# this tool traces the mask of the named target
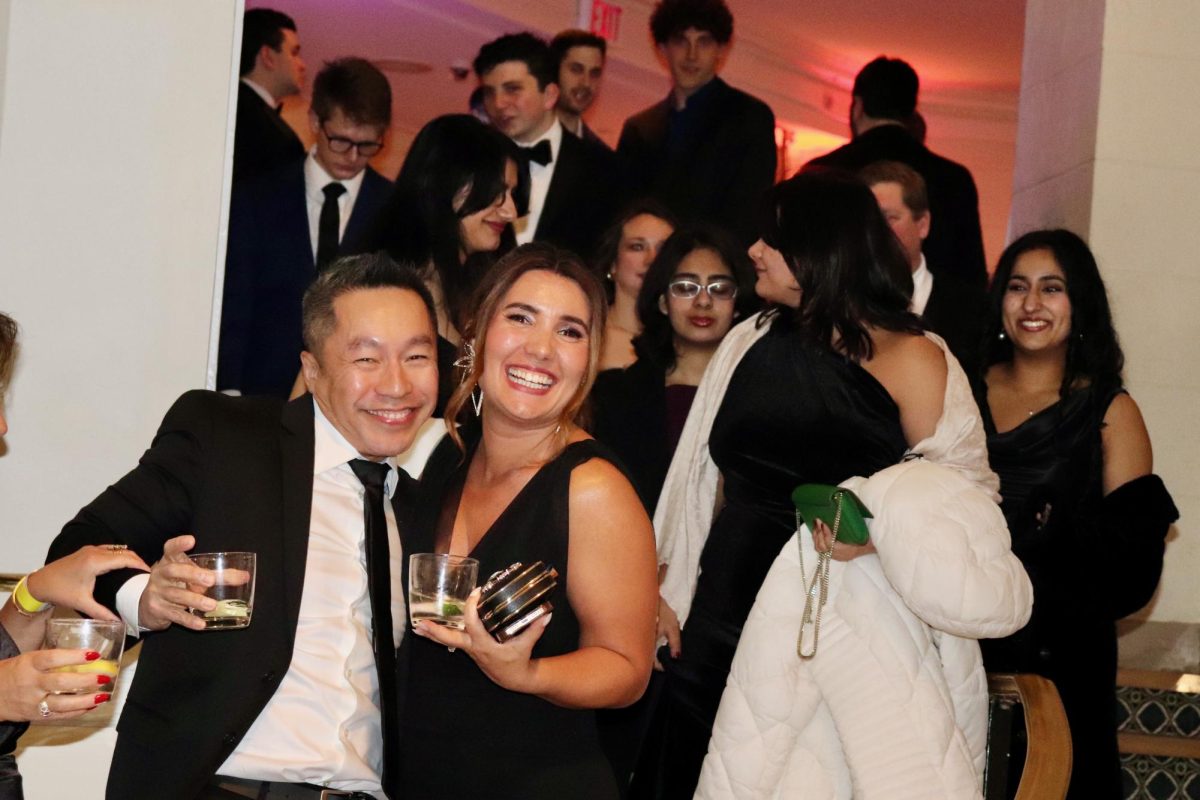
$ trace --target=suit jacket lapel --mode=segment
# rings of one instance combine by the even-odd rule
[[[282,535],[284,604],[289,644],[294,642],[305,573],[313,490],[314,431],[313,398],[309,393],[285,405],[281,418],[280,440],[283,517]]]
[[[357,243],[363,240],[388,187],[388,183],[369,166],[365,170],[364,178],[339,246],[339,254],[354,252]]]
[[[580,184],[580,175],[582,164],[582,142],[572,135],[564,131],[552,177],[543,203],[543,207],[534,239],[544,238],[547,231],[555,231],[558,218],[570,213],[572,203],[571,192],[578,190],[585,190],[589,188]]]

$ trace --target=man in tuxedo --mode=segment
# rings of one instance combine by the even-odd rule
[[[982,290],[952,274],[932,274],[921,246],[930,232],[932,218],[925,181],[915,170],[899,162],[881,161],[867,166],[859,173],[875,195],[884,216],[902,246],[912,269],[913,291],[911,310],[922,318],[928,329],[942,337],[969,376],[977,365],[984,324],[986,320],[985,296]]]
[[[189,391],[174,404],[138,466],[81,511],[54,540],[48,558],[57,558],[85,544],[123,543],[154,565],[150,573],[123,571],[103,576],[96,584],[95,598],[118,612],[145,641],[121,720],[106,795],[111,800],[352,797],[359,799],[393,797],[389,771],[395,763],[395,647],[406,626],[397,520],[404,515],[410,480],[394,466],[432,410],[438,388],[432,300],[415,270],[378,254],[345,257],[319,276],[304,298],[304,377],[311,393],[289,403],[273,398],[238,398],[205,391]],[[255,551],[257,571],[252,620],[247,628],[200,633],[204,623],[188,609],[211,610],[216,603],[199,593],[215,576],[187,560],[186,551]]]
[[[567,132],[610,149],[587,125],[582,117],[594,102],[600,87],[606,60],[606,41],[601,37],[587,31],[569,28],[557,34],[550,42],[551,51],[557,66],[559,93],[557,108],[558,118]]]
[[[233,179],[235,183],[272,170],[287,162],[304,157],[304,147],[296,133],[279,115],[281,99],[299,93],[304,85],[305,65],[300,55],[300,46],[294,21],[288,15],[269,9],[257,8],[245,11],[240,65],[233,165]]]
[[[555,110],[559,95],[554,59],[546,42],[528,32],[503,36],[481,47],[473,66],[482,87],[484,104],[491,124],[514,141],[520,149],[528,179],[528,204],[514,224],[517,242],[548,241],[571,250],[588,259],[604,230],[615,216],[623,197],[613,154],[600,144],[565,134]]]
[[[889,160],[904,163],[919,173],[927,184],[932,221],[924,249],[932,274],[952,275],[983,290],[986,286],[987,276],[979,215],[978,193],[970,172],[963,166],[932,152],[913,136],[905,124],[911,120],[917,104],[919,81],[916,72],[905,61],[880,56],[865,66],[855,78],[849,122],[853,136],[849,143],[808,163],[855,172],[876,161]]]
[[[392,184],[367,165],[370,158],[380,151],[391,116],[391,91],[385,75],[364,59],[344,58],[328,63],[315,78],[309,121],[316,141],[309,155],[236,187],[232,198],[219,347],[217,387],[221,391],[289,397],[300,368],[301,334],[300,299],[317,272],[337,255],[359,251],[389,193]]]
[[[776,155],[774,114],[765,103],[725,83],[717,76],[730,51],[734,20],[723,0],[660,0],[649,21],[653,39],[672,76],[672,89],[666,98],[625,121],[616,152],[624,167],[626,180],[634,196],[650,196],[660,201],[686,222],[716,224],[732,232],[745,247],[757,238],[757,213],[761,196],[775,181]]]

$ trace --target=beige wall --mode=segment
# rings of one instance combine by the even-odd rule
[[[217,265],[222,264],[235,36],[241,17],[240,0],[156,3],[141,0],[0,0],[0,307],[22,324],[22,352],[8,402],[10,431],[0,452],[0,572],[25,571],[41,563],[50,539],[79,508],[137,462],[171,401],[184,390],[205,385]],[[112,738],[108,708],[67,727],[36,728],[24,737],[19,758],[29,798],[102,798]]]
[[[1200,63],[1194,57],[1194,43],[1200,36],[1200,17],[1192,0],[1165,0],[1151,4],[1093,0],[1030,0],[1028,4],[1012,228],[1014,235],[1039,226],[1067,226],[1090,240],[1109,291],[1127,361],[1126,384],[1144,413],[1155,449],[1155,470],[1164,478],[1183,516],[1169,542],[1160,593],[1144,614],[1157,621],[1200,622],[1200,546],[1191,521],[1200,511],[1200,436],[1196,424],[1200,387],[1196,342],[1200,340],[1200,280],[1195,263],[1200,247],[1200,195],[1196,191],[1200,154],[1188,133],[1200,120]],[[1120,581],[1120,575],[1096,576],[1101,581]]]

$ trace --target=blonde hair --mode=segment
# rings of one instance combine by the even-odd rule
[[[559,447],[565,446],[569,426],[577,421],[583,410],[598,369],[607,306],[602,287],[594,275],[574,253],[545,243],[531,243],[516,248],[498,261],[481,281],[472,305],[473,311],[463,331],[463,343],[472,343],[476,355],[461,382],[451,395],[445,410],[445,417],[451,438],[464,450],[464,444],[454,423],[469,401],[482,374],[488,327],[499,311],[503,300],[511,288],[525,274],[539,270],[558,275],[575,283],[585,295],[590,313],[588,324],[588,362],[583,378],[560,415],[559,428],[556,432]]]

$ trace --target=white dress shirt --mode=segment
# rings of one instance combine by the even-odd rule
[[[530,162],[529,214],[514,221],[514,228],[517,244],[524,244],[533,240],[544,206],[545,201],[555,168],[558,162],[564,130],[557,117],[548,130],[534,141],[525,143],[517,142],[520,147],[532,146],[543,140],[549,141],[551,152],[551,162],[546,165]]]
[[[931,294],[934,277],[928,269],[925,256],[922,254],[919,266],[912,274],[913,288],[910,310],[919,317],[923,314]]]
[[[317,253],[319,234],[319,219],[325,200],[324,187],[335,180],[315,159],[315,144],[307,156],[304,166],[304,178],[310,240],[314,261]],[[339,212],[339,221],[338,242],[342,241],[346,228],[364,179],[365,168],[352,178],[340,181],[347,190],[338,198]]]
[[[364,491],[348,462],[361,456],[323,414],[314,399],[314,451],[312,507],[304,583],[291,663],[274,695],[217,773],[224,776],[270,781],[314,783],[341,790],[371,792],[381,799],[382,735],[378,680],[371,639],[371,615],[365,554]],[[402,552],[393,507],[384,503],[388,526],[394,646],[405,635],[407,614],[401,583]],[[149,578],[143,574],[126,582],[117,595],[118,611],[133,631],[137,629],[137,602]],[[393,496],[398,480],[394,459],[387,459],[391,469],[384,485],[388,498]],[[246,665],[227,664],[220,668],[239,669]]]

